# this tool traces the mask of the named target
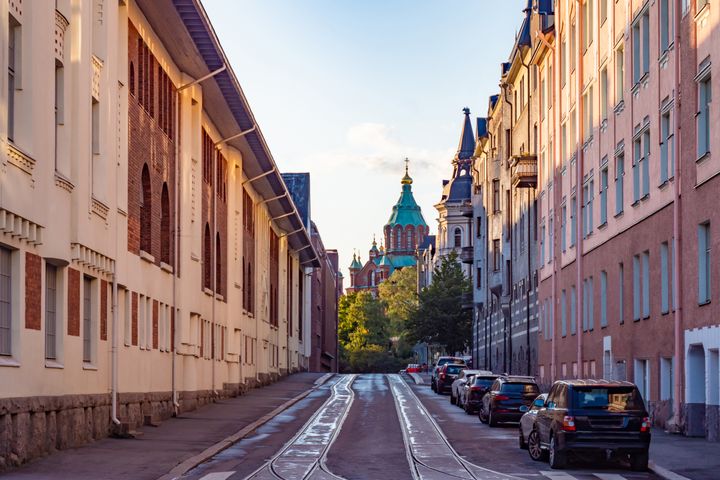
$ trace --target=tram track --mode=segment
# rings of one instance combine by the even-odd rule
[[[326,480],[344,480],[344,478],[331,472],[326,464],[328,452],[337,438],[347,417],[356,394],[351,387],[356,375],[341,376],[332,387],[332,394],[303,426],[296,435],[292,438],[271,458],[259,468],[247,476],[245,480],[297,480],[301,479]]]

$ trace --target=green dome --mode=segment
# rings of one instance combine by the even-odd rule
[[[405,226],[409,225],[416,226],[427,226],[421,211],[420,207],[415,200],[412,191],[412,180],[407,173],[401,182],[402,186],[402,191],[400,197],[397,202],[393,207],[391,215],[386,225],[393,227],[396,225]]]

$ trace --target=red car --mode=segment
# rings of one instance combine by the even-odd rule
[[[417,364],[408,364],[407,368],[406,369],[406,373],[420,373],[420,366]]]

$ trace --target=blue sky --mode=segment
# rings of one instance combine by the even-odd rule
[[[458,145],[463,107],[469,107],[474,117],[486,114],[488,97],[498,91],[500,63],[507,59],[527,0],[203,0],[204,5],[281,171],[311,173],[311,212],[327,248],[338,248],[344,275],[356,248],[365,260],[374,234],[379,236],[399,195],[405,156],[409,157],[414,194],[433,233],[437,229],[435,204],[441,196],[442,180],[451,174],[451,159]]]

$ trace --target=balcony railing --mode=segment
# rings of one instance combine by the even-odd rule
[[[471,264],[473,263],[474,259],[474,247],[470,246],[468,247],[462,247],[462,249],[460,253],[460,259],[462,263]]]
[[[512,157],[511,161],[512,177],[512,183],[515,188],[533,188],[537,187],[538,166],[537,165],[537,156],[533,154],[520,154]]]

